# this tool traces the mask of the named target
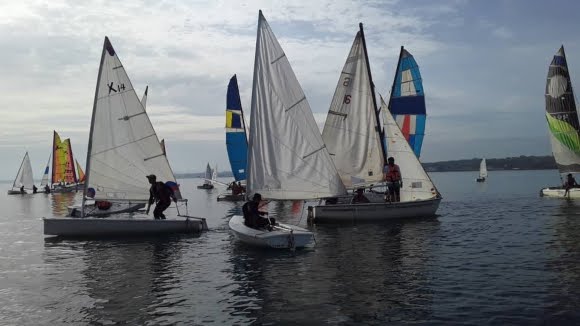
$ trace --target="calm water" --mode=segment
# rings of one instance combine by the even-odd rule
[[[241,203],[216,202],[219,189],[208,192],[195,189],[199,179],[179,180],[190,202],[190,214],[207,217],[210,231],[199,236],[181,236],[125,240],[89,241],[57,240],[43,237],[40,216],[61,216],[77,198],[68,194],[24,196],[5,196],[9,184],[2,184],[0,228],[0,324],[54,325],[59,324],[135,324],[152,325],[175,324],[337,324],[378,324],[411,322],[421,324],[551,324],[580,323],[580,202],[538,198],[540,186],[559,184],[556,171],[491,171],[488,183],[475,184],[476,173],[432,173],[433,177],[444,197],[436,218],[378,225],[314,226],[317,242],[316,248],[297,252],[257,250],[238,244],[227,230],[228,217],[241,211]],[[271,204],[269,208],[283,221],[306,225],[301,203]]]

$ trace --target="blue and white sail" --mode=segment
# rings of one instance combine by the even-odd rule
[[[226,114],[226,145],[232,172],[236,181],[246,180],[247,151],[248,145],[247,146],[246,130],[236,74],[230,80],[227,91]]]
[[[426,109],[424,91],[422,83],[422,78],[417,63],[414,58],[408,51],[401,47],[401,50],[389,104],[389,110],[393,116],[415,154],[419,158],[425,133],[426,113]]]

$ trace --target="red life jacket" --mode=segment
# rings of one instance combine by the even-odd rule
[[[400,181],[401,179],[401,175],[399,166],[396,164],[392,165],[394,166],[388,165],[387,164],[388,170],[388,172],[386,176],[386,181],[394,182],[396,181]]]

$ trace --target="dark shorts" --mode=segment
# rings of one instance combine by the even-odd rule
[[[389,190],[389,194],[392,195],[399,195],[400,193],[400,182],[387,182],[387,186]]]

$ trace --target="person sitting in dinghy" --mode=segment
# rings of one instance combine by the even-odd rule
[[[370,201],[364,194],[364,189],[362,188],[358,188],[354,197],[352,198],[351,203],[352,204],[357,204],[370,203]]]
[[[177,199],[175,195],[173,190],[163,182],[156,182],[156,175],[148,175],[147,177],[149,182],[151,185],[150,192],[150,196],[146,213],[148,215],[150,210],[150,206],[155,202],[156,206],[153,212],[155,219],[166,219],[165,215],[162,213],[171,205],[171,201],[177,202]]]
[[[253,196],[252,200],[245,203],[242,208],[244,219],[244,223],[247,227],[258,229],[266,227],[271,231],[272,230],[272,226],[276,224],[275,218],[266,218],[262,215],[268,215],[268,212],[264,212],[259,210],[260,206],[259,205],[262,199],[261,194],[257,193]]]
[[[568,194],[570,189],[580,187],[571,173],[570,172],[567,176],[565,183],[564,181],[565,196]]]

